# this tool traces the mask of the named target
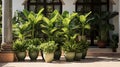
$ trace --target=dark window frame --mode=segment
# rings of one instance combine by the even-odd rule
[[[61,0],[58,1],[60,2],[52,2],[55,0],[51,0],[53,1],[49,3],[46,2],[46,0],[43,0],[43,2],[38,2],[38,0],[35,1],[37,2],[32,2],[31,4],[30,0],[28,0],[27,4],[26,7],[27,5],[27,10],[31,11],[30,10],[30,6],[33,5],[35,5],[35,12],[37,12],[37,10],[38,6],[42,5],[44,9],[44,12],[42,12],[46,15],[48,14],[46,13],[51,13],[51,12],[47,12],[47,7],[48,5],[53,6],[53,8],[52,13],[55,9],[55,6],[58,6],[59,4],[60,8],[59,6],[60,10],[59,8],[60,11],[58,12],[62,13],[62,4]]]

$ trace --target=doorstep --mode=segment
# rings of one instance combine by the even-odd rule
[[[110,57],[117,56],[115,57],[120,56],[120,52],[111,52],[113,51],[109,48],[88,48],[87,55],[88,56],[112,56]]]

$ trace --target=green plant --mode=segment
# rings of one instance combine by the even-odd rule
[[[85,36],[85,29],[90,29],[90,25],[89,21],[93,20],[95,18],[88,18],[88,17],[92,12],[90,10],[90,12],[84,15],[82,15],[78,16],[79,20],[79,26],[80,24],[79,28],[80,27],[79,29],[81,30],[80,35],[81,33],[81,39],[83,40],[84,39],[83,36]]]
[[[119,40],[118,34],[113,34],[111,39],[110,42],[110,46],[113,50],[114,49],[118,48],[118,44]]]
[[[47,53],[51,53],[55,52],[56,48],[57,50],[57,46],[55,42],[56,41],[47,41],[49,42],[41,43],[40,48],[42,51],[43,49],[43,52]]]
[[[25,17],[24,19],[24,15],[23,12],[18,11],[17,10],[13,19],[13,23],[12,27],[13,25],[13,30],[14,38],[17,37],[19,39],[24,39],[32,35],[30,35],[30,30],[29,23],[27,23]]]
[[[41,10],[40,8],[40,11],[36,14],[33,12],[32,11],[30,12],[26,10],[23,10],[23,14],[26,16],[24,17],[28,20],[26,22],[30,24],[28,26],[32,29],[28,30],[31,32],[31,36],[32,38],[36,38],[35,35],[36,33],[36,35],[40,33],[37,32],[39,32],[36,27],[39,27],[36,25],[39,25],[39,23],[42,19],[43,15],[42,13],[44,9],[43,7]]]
[[[55,39],[54,38],[56,35],[56,31],[57,33],[58,29],[56,25],[57,22],[56,22],[59,12],[57,10],[53,10],[55,11],[49,16],[51,17],[48,18],[44,16],[43,19],[44,22],[41,24],[42,30],[43,33],[47,35],[48,39],[49,42],[51,39],[51,41]]]
[[[75,40],[74,42],[68,41],[65,41],[64,45],[62,46],[63,50],[63,51],[68,52],[75,52],[77,44],[75,42],[74,44]]]
[[[32,39],[28,39],[27,42],[28,46],[29,45],[27,49],[29,50],[27,51],[39,51],[40,49],[39,50],[40,43],[41,45],[40,39],[36,38]]]
[[[18,52],[22,52],[26,51],[26,50],[28,46],[26,40],[22,40],[18,39],[13,43],[13,50],[17,51]]]
[[[99,34],[98,39],[102,41],[106,41],[105,42],[107,41],[109,37],[108,36],[109,31],[113,31],[114,29],[114,25],[108,22],[109,20],[110,19],[111,19],[117,15],[118,15],[118,12],[102,12],[99,14],[95,14],[95,21],[98,25],[99,29]]]

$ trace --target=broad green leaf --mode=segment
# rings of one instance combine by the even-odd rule
[[[86,17],[84,15],[80,15],[79,18],[79,19],[81,23],[85,23],[86,21]]]
[[[49,35],[49,34],[47,30],[41,30],[44,34]]]
[[[64,11],[62,15],[64,19],[65,18],[69,18],[69,12],[68,11]]]
[[[68,28],[62,28],[62,31],[66,33],[67,31],[68,33]]]
[[[75,38],[80,34],[75,34],[70,38],[73,40],[77,39]]]
[[[90,25],[88,24],[86,24],[85,27],[86,29],[90,29]]]
[[[38,13],[37,16],[37,18],[40,16],[44,9],[43,7]]]
[[[71,19],[66,18],[64,19],[63,20],[63,25],[65,26],[69,26],[70,20]]]
[[[40,21],[41,20],[42,20],[43,15],[40,15],[36,18],[35,23],[36,23]]]
[[[46,25],[43,24],[39,25],[43,28],[50,28]]]
[[[28,10],[27,12],[26,8],[24,11],[23,9],[23,14],[24,14],[26,18],[28,18],[29,12]]]
[[[53,23],[55,22],[58,16],[58,12],[56,12],[56,14],[51,18],[50,22]]]
[[[50,25],[50,21],[47,17],[43,17],[43,21],[49,25]]]
[[[30,15],[29,13],[28,17],[31,21],[35,21],[35,17],[33,13],[34,12],[30,12]]]
[[[72,13],[70,16],[71,21],[77,14],[78,13]]]
[[[53,28],[50,32],[51,34],[57,30],[57,28]]]
[[[92,12],[90,11],[89,13],[85,14],[86,19]]]

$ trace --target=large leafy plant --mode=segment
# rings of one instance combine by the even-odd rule
[[[49,16],[51,17],[45,17],[44,15],[43,20],[44,22],[41,24],[42,30],[43,33],[47,35],[48,39],[49,42],[51,39],[51,41],[54,40],[54,39],[57,34],[56,34],[58,30],[58,28],[56,24],[57,24],[57,20],[59,12],[57,10],[53,10],[55,11]]]
[[[118,15],[118,12],[102,12],[99,14],[95,14],[95,20],[98,25],[99,29],[99,38],[98,36],[99,40],[103,41],[107,41],[108,39],[108,35],[109,31],[113,31],[114,29],[114,25],[108,22],[109,20],[110,19],[111,19],[117,15]]]
[[[80,31],[81,35],[81,39],[83,40],[84,39],[83,36],[85,36],[85,31],[86,29],[90,29],[90,25],[89,21],[93,20],[93,18],[88,18],[88,17],[92,12],[90,10],[90,12],[84,15],[82,15],[78,16],[79,20],[79,23],[80,27],[79,25],[81,32]]]
[[[25,17],[24,19],[24,15],[23,12],[18,11],[17,10],[13,19],[13,26],[12,24],[13,28],[14,38],[17,37],[19,39],[24,39],[30,36],[30,30],[29,32],[30,29],[28,25],[30,24],[28,22],[27,24]]]
[[[70,13],[68,11],[64,11],[62,15],[62,28],[61,28],[63,35],[65,39],[64,45],[63,46],[63,50],[67,52],[74,52],[76,48],[76,41],[75,40],[78,35],[78,34],[75,29],[79,28],[78,27],[77,25],[72,24],[72,22],[70,22],[74,19],[73,18],[77,16],[77,13],[68,14]]]
[[[30,24],[28,26],[32,29],[30,30],[32,38],[35,38],[35,34],[36,35],[38,34],[36,33],[41,34],[37,32],[39,32],[36,27],[40,27],[36,25],[39,25],[39,23],[42,19],[43,15],[42,13],[44,9],[43,7],[41,10],[40,8],[40,10],[37,14],[32,11],[30,12],[26,10],[23,10],[23,12],[25,16],[26,19],[28,20],[25,22]]]

